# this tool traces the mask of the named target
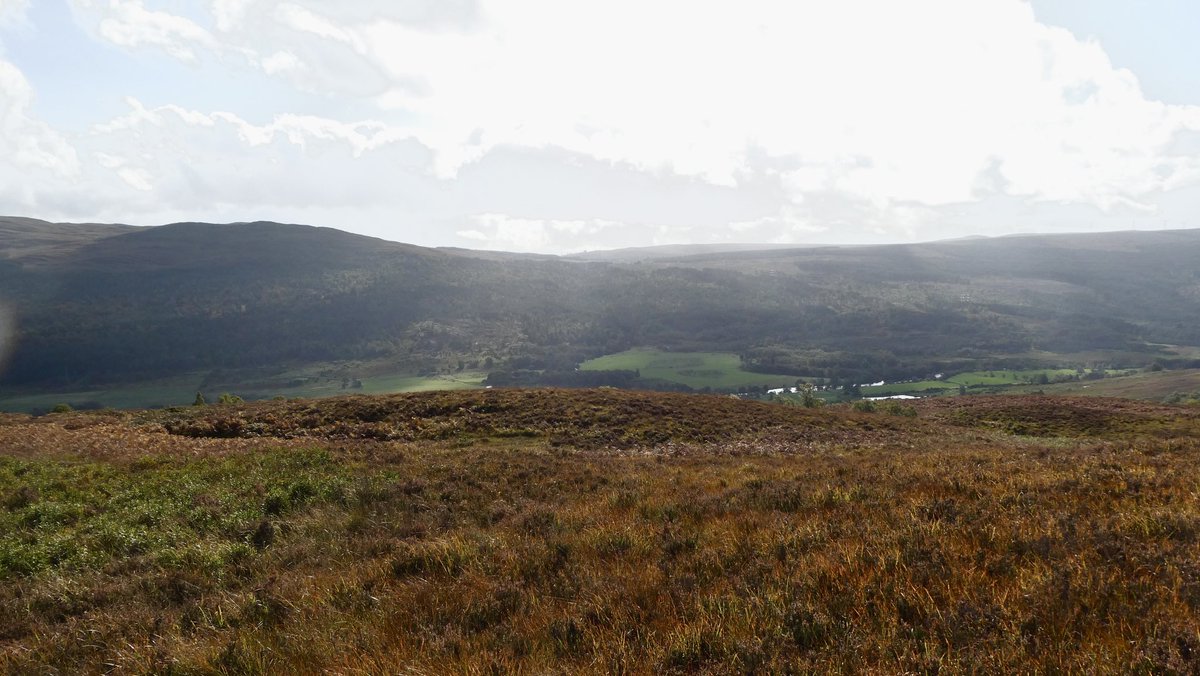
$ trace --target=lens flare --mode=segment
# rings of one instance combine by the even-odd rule
[[[0,300],[0,376],[4,373],[15,342],[16,327],[15,314],[7,304],[2,300]]]

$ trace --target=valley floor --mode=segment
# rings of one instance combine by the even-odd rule
[[[1200,410],[1101,398],[961,397],[918,402],[916,418],[833,407],[812,410],[716,397],[614,391],[507,390],[449,392],[117,413],[0,417],[0,670],[15,673],[470,673],[512,671],[540,673],[1015,672],[1192,672],[1200,659]]]

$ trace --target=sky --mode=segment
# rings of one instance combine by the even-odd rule
[[[322,225],[414,244],[553,253],[677,243],[889,243],[1017,233],[1200,227],[1200,21],[1200,4],[1192,0],[828,0],[0,0],[0,214],[74,222],[279,221]]]

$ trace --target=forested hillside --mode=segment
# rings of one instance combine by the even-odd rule
[[[0,299],[14,311],[15,345],[0,384],[35,387],[124,381],[211,369],[241,369],[348,359],[386,359],[416,371],[441,369],[465,361],[497,369],[570,371],[584,359],[643,345],[672,350],[719,350],[741,354],[747,368],[802,376],[897,377],[950,367],[1035,360],[1039,355],[1103,351],[1134,366],[1180,359],[1161,345],[1200,345],[1200,230],[1016,237],[895,246],[736,250],[622,263],[421,248],[323,228],[267,223],[220,225],[187,223],[151,228],[61,225],[23,219],[1,219]]]

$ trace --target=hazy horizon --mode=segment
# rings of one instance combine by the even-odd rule
[[[272,221],[311,224],[420,245],[557,254],[677,244],[885,244],[1015,234],[1192,228],[1200,198],[1200,77],[1191,67],[1200,55],[1187,30],[1200,20],[1200,8],[1179,0],[1132,8],[1128,3],[1036,0],[804,3],[580,3],[480,0],[322,3],[311,0],[213,0],[209,2],[0,0],[0,213],[54,221],[129,223]]]
[[[1053,231],[1029,232],[1017,231],[995,234],[967,234],[928,239],[917,239],[894,242],[796,242],[792,243],[740,241],[702,242],[680,242],[642,245],[621,245],[602,248],[575,248],[552,253],[515,249],[486,248],[468,245],[446,244],[416,245],[431,248],[463,249],[485,252],[559,256],[567,257],[630,250],[684,248],[710,248],[715,251],[731,252],[741,250],[835,247],[861,247],[921,244],[979,239],[1037,237],[1060,235],[1083,235],[1092,234],[1166,231],[1171,230],[1200,230],[1200,226],[1176,228],[1159,228],[1151,230],[1120,229],[1079,231]],[[209,221],[182,221],[140,224],[112,222],[94,222],[76,221],[54,222],[30,216],[0,214],[0,219],[22,219],[37,220],[60,225],[131,227],[140,228],[151,228],[172,225],[198,224],[205,225],[246,225],[256,223],[276,223],[282,225],[335,229],[351,234],[361,235],[401,244],[417,244],[412,242],[391,238],[385,234],[377,235],[358,232],[332,224],[286,222],[269,220],[213,222]]]

